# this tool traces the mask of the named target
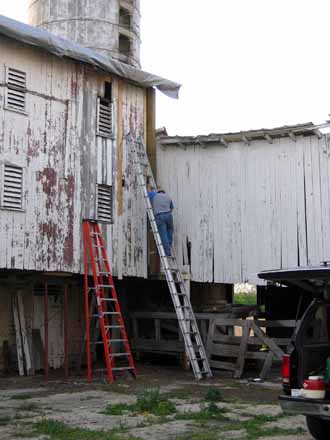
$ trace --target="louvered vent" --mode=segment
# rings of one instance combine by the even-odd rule
[[[111,223],[112,221],[112,187],[108,185],[97,185],[97,219],[104,222]]]
[[[6,208],[17,209],[23,209],[23,168],[5,164],[4,167],[3,183],[2,200],[2,207]]]
[[[111,138],[113,134],[112,119],[112,103],[106,99],[98,98],[97,115],[97,133],[99,136]]]
[[[7,73],[7,86],[6,107],[12,109],[21,111],[25,111],[26,103],[26,73],[16,70],[17,69],[8,68]]]

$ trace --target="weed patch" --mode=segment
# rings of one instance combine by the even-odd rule
[[[40,409],[36,403],[31,402],[29,403],[25,403],[17,407],[17,411],[22,411],[39,412],[40,410]]]
[[[11,419],[10,417],[5,416],[1,416],[0,419],[0,426],[4,426],[10,423]]]
[[[33,432],[34,435],[48,435],[50,440],[100,440],[102,437],[102,440],[122,440],[123,438],[118,431],[119,430],[114,430],[110,432],[100,431],[93,431],[85,429],[77,428],[73,428],[66,425],[60,422],[54,421],[44,420],[39,422],[34,425]],[[125,440],[139,440],[137,437],[129,436],[125,436]]]
[[[118,404],[108,404],[103,413],[103,414],[110,415],[120,416],[124,414],[125,412],[132,411],[132,407],[135,405],[130,405],[122,403],[118,403]]]
[[[209,388],[207,391],[205,398],[206,401],[211,402],[218,402],[223,401],[223,397],[221,391],[215,388]]]
[[[14,395],[9,398],[12,400],[24,400],[31,399],[33,396],[30,394],[16,394],[18,395]]]
[[[123,415],[125,412],[129,411],[134,414],[149,413],[161,417],[169,415],[175,413],[176,411],[175,405],[166,397],[161,395],[158,389],[144,391],[144,392],[137,396],[137,400],[135,404],[128,405],[126,404],[112,404],[108,405],[103,413],[109,415]]]
[[[247,440],[255,440],[261,437],[269,436],[284,435],[292,435],[301,434],[305,432],[302,428],[294,429],[287,429],[276,427],[270,428],[264,427],[265,423],[275,421],[283,417],[282,415],[278,416],[270,416],[258,415],[251,419],[242,423],[241,426],[246,430],[247,434]]]
[[[212,402],[206,406],[198,412],[188,412],[177,414],[175,418],[178,420],[192,420],[200,422],[204,422],[212,420],[222,421],[226,421],[225,413],[225,409],[219,409],[214,402]]]
[[[157,416],[163,416],[171,414],[177,412],[174,404],[168,400],[168,398],[160,395],[159,389],[151,389],[153,390],[148,390],[138,395],[136,404],[135,405],[135,411],[142,413],[146,412],[151,413]]]

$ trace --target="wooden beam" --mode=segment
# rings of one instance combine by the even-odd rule
[[[222,135],[220,138],[221,145],[222,143],[227,149],[228,147],[228,143],[224,137]]]
[[[271,145],[273,143],[273,139],[269,134],[265,134],[265,138]]]
[[[243,141],[246,145],[250,145],[251,142],[246,135],[242,135],[242,139]]]
[[[147,110],[146,114],[147,120],[147,144],[146,142],[147,152],[152,170],[156,183],[157,181],[157,161],[156,138],[156,93],[153,88],[149,88],[146,90],[147,102]]]
[[[274,341],[267,336],[255,323],[254,321],[251,321],[254,334],[263,341],[263,343],[269,347],[269,350],[273,352],[276,357],[280,360],[281,360],[284,353],[281,348],[276,345]]]
[[[244,368],[245,363],[245,359],[248,346],[248,341],[250,333],[250,325],[247,325],[247,326],[243,328],[243,334],[241,339],[239,351],[234,374],[234,378],[238,379],[242,376]]]
[[[118,82],[118,96],[117,119],[117,131],[118,135],[117,144],[118,151],[117,152],[117,196],[118,212],[118,216],[121,216],[123,212],[123,160],[123,100],[123,81],[119,79]]]
[[[34,369],[32,364],[32,360],[28,339],[28,335],[25,317],[23,301],[21,292],[17,292],[17,301],[21,332],[23,349],[24,353],[25,360],[26,366],[26,371],[28,376],[34,375]]]
[[[266,379],[271,369],[273,358],[273,354],[270,350],[263,365],[260,375],[260,377],[262,380]]]
[[[289,132],[288,134],[289,138],[295,142],[297,141],[295,140],[297,140],[295,135],[293,134],[295,133]]]
[[[24,376],[24,369],[22,343],[21,336],[19,319],[18,314],[17,297],[15,294],[12,298],[12,304],[14,321],[16,340],[17,357],[18,363],[19,374],[20,376]]]

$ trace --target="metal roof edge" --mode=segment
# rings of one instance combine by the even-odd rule
[[[251,141],[260,140],[267,140],[270,144],[275,139],[283,137],[289,137],[293,140],[300,135],[315,135],[319,138],[323,136],[319,129],[330,127],[330,121],[323,124],[315,125],[311,122],[287,126],[277,127],[269,129],[263,129],[224,133],[213,133],[208,135],[190,136],[164,136],[164,134],[159,135],[159,143],[163,146],[178,145],[178,146],[214,144],[220,144],[228,148],[228,143],[239,142],[243,142],[248,145]]]
[[[65,39],[52,34],[46,31],[26,24],[4,16],[0,15],[0,34],[29,45],[41,48],[59,57],[67,57],[95,67],[103,71],[105,71],[126,79],[144,88],[154,87],[171,98],[178,99],[181,85],[177,83],[138,69],[116,60],[109,59],[93,50],[84,47],[70,40]]]

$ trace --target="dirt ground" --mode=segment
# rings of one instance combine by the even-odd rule
[[[42,375],[31,378],[0,378],[0,440],[24,439],[43,440],[173,440],[218,440],[222,439],[251,440],[257,439],[270,440],[306,440],[311,438],[306,431],[304,417],[283,415],[277,401],[281,387],[278,379],[263,383],[255,383],[245,379],[241,381],[233,380],[227,374],[219,372],[211,381],[195,381],[191,373],[172,367],[138,366],[138,377],[136,381],[129,377],[120,378],[115,384],[111,385],[99,379],[89,385],[84,377],[72,378],[66,383],[58,377],[50,380],[49,384],[45,386]]]

